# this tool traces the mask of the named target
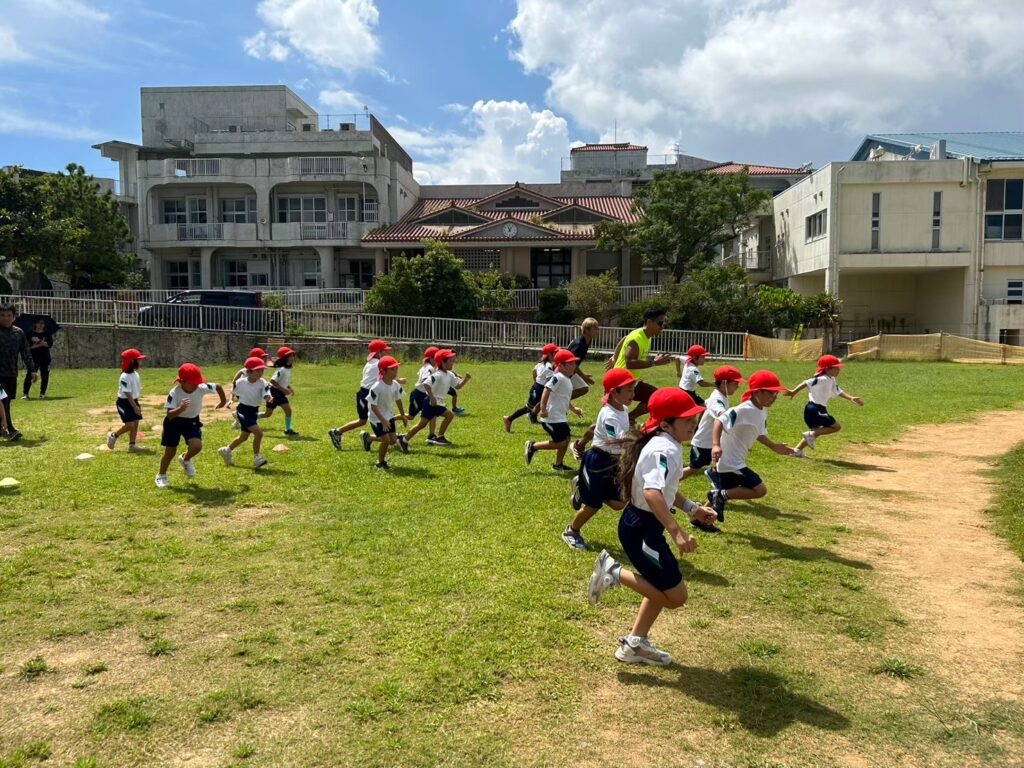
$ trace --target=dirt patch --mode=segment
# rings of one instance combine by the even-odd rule
[[[78,428],[83,434],[95,436],[106,436],[109,431],[120,427],[122,423],[114,404],[104,407],[87,409],[86,414],[91,417],[88,421],[78,423]],[[144,417],[140,428],[139,439],[144,440],[159,433],[162,422],[166,400],[166,396],[144,396],[140,401]],[[228,408],[218,409],[214,407],[218,401],[215,396],[206,400],[200,419],[204,425],[232,420],[235,413]]]

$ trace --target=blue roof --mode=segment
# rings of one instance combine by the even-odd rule
[[[945,140],[947,157],[956,158],[971,156],[979,160],[1024,160],[1024,132],[973,132],[955,133],[922,133],[868,134],[851,159],[855,161],[869,159],[870,150],[879,145],[891,152],[911,156],[915,159],[927,159],[932,145],[941,140]],[[917,152],[911,152],[919,144],[923,149]]]

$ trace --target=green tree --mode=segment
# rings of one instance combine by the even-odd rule
[[[571,279],[566,288],[571,308],[578,318],[594,317],[602,324],[608,324],[617,313],[619,302],[619,286],[615,271],[611,270],[596,276],[582,276]]]
[[[54,216],[52,199],[47,181],[43,176],[22,176],[19,167],[0,174],[0,268],[9,266],[20,276],[35,270],[44,272],[51,267],[61,249],[78,237],[76,232],[69,230],[67,222]]]
[[[472,277],[445,243],[427,239],[424,244],[425,255],[394,260],[390,274],[380,276],[365,300],[365,311],[372,314],[386,314],[429,317],[474,318],[478,317],[482,294]]]
[[[641,217],[634,223],[603,221],[595,227],[599,249],[630,248],[647,266],[671,269],[675,281],[681,281],[692,261],[710,262],[716,248],[734,239],[753,222],[755,216],[771,198],[770,192],[751,188],[747,172],[732,174],[669,171],[655,175],[651,183],[636,192],[633,205]]]

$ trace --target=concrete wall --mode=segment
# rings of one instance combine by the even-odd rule
[[[1024,265],[1019,266],[1010,266],[1002,267],[986,266],[984,274],[983,295],[986,300],[1006,300],[1009,280],[1024,280]]]
[[[773,279],[782,279],[795,275],[823,270],[828,267],[831,232],[833,224],[831,211],[832,197],[832,165],[817,171],[800,183],[780,193],[773,199],[774,225],[777,240],[775,256],[773,262]],[[826,211],[826,234],[810,241],[806,240],[806,218],[821,211]]]

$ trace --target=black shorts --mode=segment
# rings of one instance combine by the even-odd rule
[[[388,432],[385,432],[383,424],[378,422],[376,423],[371,422],[371,425],[374,435],[378,437],[382,437]],[[396,422],[394,418],[391,418],[388,423],[390,433],[396,433]]]
[[[272,401],[270,404],[271,408],[279,407],[288,404],[289,402],[287,395],[282,391],[272,386],[270,389]]]
[[[550,437],[552,441],[557,443],[565,441],[569,439],[571,435],[571,430],[570,425],[566,422],[554,423],[550,423],[542,421],[541,425]]]
[[[443,417],[448,411],[446,405],[431,405],[428,398],[424,405],[420,415],[421,419],[431,420],[439,417]]]
[[[448,396],[454,397],[458,394],[454,387],[450,387],[448,391]]]
[[[128,424],[140,421],[142,417],[136,414],[135,410],[131,407],[131,401],[127,398],[118,398],[116,402],[117,411],[121,419],[122,423]],[[135,405],[139,405],[139,400],[134,400]]]
[[[701,406],[705,405],[705,400],[695,391],[682,390],[692,398],[696,406]]]
[[[429,398],[426,393],[415,388],[410,395],[409,404],[409,415],[413,417],[423,411],[425,406],[429,404]]]
[[[678,562],[664,535],[664,529],[653,513],[638,509],[631,504],[626,506],[619,520],[618,535],[624,551],[637,572],[641,576],[659,590],[666,591],[676,587],[683,582]]]
[[[710,466],[712,462],[711,457],[711,448],[700,448],[691,444],[689,460],[689,466],[692,470]]]
[[[751,489],[755,488],[764,482],[757,473],[748,467],[745,467],[739,470],[731,472],[715,472],[716,486],[723,490],[728,490],[739,487]]]
[[[803,416],[806,425],[812,430],[823,427],[831,427],[836,424],[836,420],[828,412],[826,407],[824,406],[808,402],[805,407]]]
[[[597,510],[610,501],[621,501],[621,491],[618,480],[618,456],[606,452],[598,448],[591,448],[584,455],[579,472],[579,497],[584,505]]]
[[[356,394],[356,408],[359,420],[364,421],[368,419],[369,411],[367,401],[369,390],[361,387]]]
[[[543,385],[535,383],[531,388],[529,392],[526,404],[528,408],[533,408],[540,404],[544,388]]]
[[[646,404],[650,397],[658,389],[646,381],[637,381],[635,388],[633,401]]]
[[[189,418],[181,417],[171,419],[165,418],[161,435],[161,446],[177,448],[182,438],[187,442],[196,439],[202,440],[202,423],[198,417]]]
[[[241,431],[250,431],[258,422],[259,406],[251,406],[239,404],[236,410],[237,419],[240,425]]]

